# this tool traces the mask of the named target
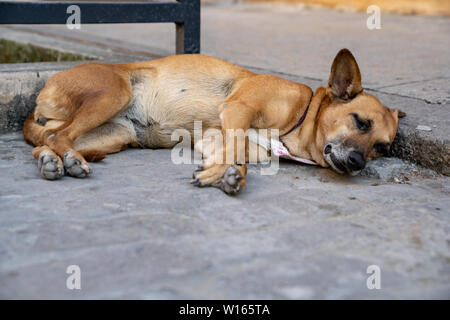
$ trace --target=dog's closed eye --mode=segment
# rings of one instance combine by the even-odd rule
[[[351,115],[354,119],[356,125],[359,130],[364,132],[368,132],[370,129],[372,124],[371,120],[365,120],[360,118],[358,114],[354,113],[351,113]]]

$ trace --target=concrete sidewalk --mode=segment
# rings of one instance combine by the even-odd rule
[[[261,176],[259,166],[250,165],[246,189],[239,196],[231,197],[214,188],[199,189],[189,183],[195,165],[175,165],[170,162],[170,150],[129,150],[109,156],[102,162],[93,164],[94,175],[86,179],[63,178],[54,182],[41,179],[30,150],[19,133],[0,135],[0,298],[103,299],[107,298],[170,299],[315,299],[450,298],[449,245],[450,207],[450,178],[424,179],[428,174],[392,158],[372,162],[365,172],[368,176],[346,177],[336,174],[330,170],[287,162],[281,163],[280,171],[275,176]],[[67,290],[65,269],[70,265],[78,265],[81,269],[81,290]],[[368,290],[366,285],[368,265],[378,265],[381,269],[381,290]],[[407,183],[396,184],[405,177]]]
[[[87,179],[63,178],[55,183],[41,179],[29,147],[19,132],[0,135],[0,298],[34,298],[245,299],[450,298],[450,292],[450,178],[395,158],[385,158],[372,162],[360,177],[344,177],[325,169],[283,162],[277,176],[261,176],[258,166],[249,166],[247,188],[238,197],[230,197],[213,188],[198,189],[189,184],[194,165],[175,165],[170,162],[170,150],[127,150],[93,165],[94,173]],[[450,19],[382,14],[382,30],[367,31],[365,14],[322,10],[304,10],[296,6],[270,5],[208,5],[202,7],[202,52],[246,66],[258,73],[273,73],[315,88],[325,85],[333,57],[340,48],[347,47],[353,51],[361,67],[364,87],[387,105],[408,112],[407,118],[401,120],[399,149],[396,153],[448,174],[450,121],[449,111]],[[100,57],[107,62],[140,60],[174,53],[174,26],[149,24],[83,26],[81,31],[69,31],[63,26],[18,26],[0,27],[3,36]],[[11,128],[17,128],[32,105],[33,98],[51,74],[73,64],[37,64],[0,66],[0,118],[11,120]],[[79,264],[82,274],[82,290],[66,290],[66,267]],[[368,265],[378,265],[381,269],[381,290],[367,290]],[[428,125],[432,131],[416,130],[417,125]]]

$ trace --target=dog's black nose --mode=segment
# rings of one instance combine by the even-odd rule
[[[348,159],[348,167],[352,170],[356,171],[357,170],[362,170],[365,166],[366,163],[361,153],[360,153],[353,151],[351,152],[350,153]]]

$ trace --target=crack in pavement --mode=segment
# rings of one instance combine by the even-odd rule
[[[435,80],[441,80],[450,79],[450,77],[446,77],[440,76],[442,77],[438,77],[429,79],[417,80],[406,82],[401,83],[397,84],[393,84],[379,87],[375,88],[378,89],[390,88],[392,87],[401,86],[410,84],[427,82]]]

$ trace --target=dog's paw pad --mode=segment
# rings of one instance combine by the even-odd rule
[[[47,152],[42,152],[38,159],[38,167],[43,177],[48,180],[55,180],[60,178],[64,173],[64,169],[63,164],[60,158],[55,154]]]
[[[70,150],[64,154],[64,167],[66,170],[68,174],[74,177],[81,178],[87,177],[92,171],[92,170],[85,160],[77,157],[75,153]]]
[[[243,178],[240,173],[240,172],[236,167],[232,166],[230,166],[225,172],[222,178],[213,186],[215,186],[221,189],[226,193],[231,195],[236,194],[240,192],[242,188],[241,185],[241,181]]]

